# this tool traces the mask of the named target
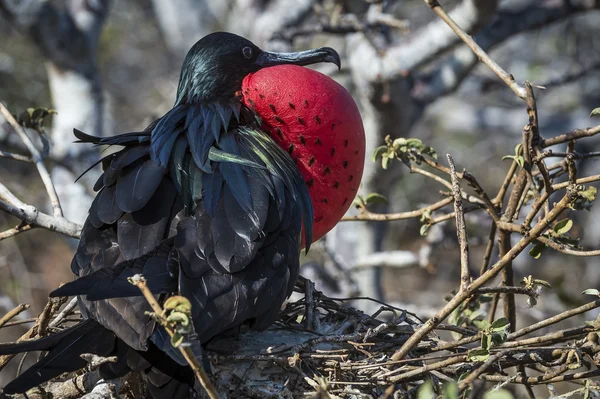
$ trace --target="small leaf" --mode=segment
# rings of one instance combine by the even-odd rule
[[[173,336],[171,338],[171,345],[176,348],[180,346],[183,341],[184,337],[180,334],[181,333],[175,332]]]
[[[485,329],[489,327],[489,323],[488,320],[484,319],[480,319],[482,320],[473,320],[472,322],[477,328],[481,330]]]
[[[531,256],[535,259],[539,259],[542,253],[547,247],[545,244],[540,243],[535,245],[530,249],[529,254]]]
[[[391,159],[390,158],[387,153],[382,156],[382,167],[383,169],[387,169],[389,165]]]
[[[590,117],[595,117],[600,116],[600,107],[593,109],[590,114]]]
[[[406,144],[411,147],[418,148],[423,146],[423,142],[419,139],[415,138],[410,138],[406,140]]]
[[[544,280],[538,279],[534,279],[533,278],[532,283],[536,285],[540,285],[545,287],[548,288],[552,288],[551,284],[548,282]]]
[[[430,146],[426,146],[422,151],[422,153],[431,157],[435,159],[437,159],[437,154],[435,150],[431,147]]]
[[[184,327],[188,326],[190,322],[189,317],[187,314],[180,312],[175,311],[171,312],[167,318],[167,321]]]
[[[585,190],[580,192],[580,196],[581,195],[590,202],[593,202],[596,198],[597,190],[595,187],[591,186]]]
[[[510,325],[510,323],[508,319],[503,317],[493,321],[490,327],[493,332],[502,332],[507,330]]]
[[[475,350],[470,350],[468,353],[467,359],[474,362],[482,362],[488,359],[490,355],[489,351],[485,349],[473,349]]]
[[[459,393],[457,383],[453,381],[449,381],[444,384],[442,388],[442,395],[443,399],[458,399],[458,395]]]
[[[370,204],[379,203],[388,204],[388,201],[386,197],[380,194],[376,193],[371,193],[366,196],[364,200],[365,204]]]
[[[514,397],[508,390],[502,389],[495,389],[487,392],[483,395],[483,399],[514,399]]]
[[[377,147],[374,151],[372,157],[373,162],[377,162],[377,159],[381,156],[386,152],[388,151],[388,147],[385,145],[383,146]]]
[[[402,146],[407,144],[407,140],[403,138],[396,138],[392,143],[392,148],[393,146],[394,150],[397,150]]]
[[[429,224],[425,224],[421,226],[420,231],[420,235],[423,236],[427,236],[430,226]]]
[[[560,221],[559,221],[554,228],[554,231],[558,234],[563,235],[569,232],[571,229],[573,225],[573,221],[569,219],[564,219]]]
[[[435,395],[432,384],[430,380],[428,380],[420,386],[417,391],[417,399],[434,399]]]
[[[481,343],[481,350],[490,351],[488,350],[492,347],[493,339],[492,334],[488,333],[490,332],[482,332]]]
[[[591,295],[600,296],[600,291],[597,289],[587,289],[583,291],[582,294],[587,295]]]
[[[366,208],[366,204],[363,197],[361,195],[357,195],[354,200],[353,202],[353,206],[354,206],[358,209],[362,209]]]
[[[165,301],[164,306],[164,311],[172,310],[188,314],[191,314],[191,305],[190,301],[186,298],[182,296],[172,296]]]

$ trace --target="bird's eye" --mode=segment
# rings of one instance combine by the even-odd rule
[[[253,52],[251,47],[244,47],[242,50],[243,55],[246,59],[250,59],[252,56]]]

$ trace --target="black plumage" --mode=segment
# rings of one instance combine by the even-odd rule
[[[101,161],[104,171],[94,188],[99,192],[92,205],[71,267],[78,279],[54,291],[51,296],[79,295],[80,310],[87,320],[35,348],[51,351],[40,362],[4,389],[8,393],[22,391],[58,375],[82,367],[82,360],[73,361],[83,350],[102,355],[117,354],[119,362],[103,369],[105,376],[118,376],[130,370],[142,370],[148,381],[152,397],[187,397],[194,380],[179,352],[172,347],[165,333],[147,313],[151,309],[138,290],[127,282],[127,278],[139,273],[144,275],[152,291],[160,301],[175,293],[191,300],[194,330],[198,338],[192,345],[196,354],[200,355],[201,345],[219,333],[247,322],[262,330],[274,321],[285,299],[291,294],[299,269],[300,234],[304,225],[305,243],[311,243],[313,212],[308,190],[293,160],[261,129],[256,116],[235,97],[244,76],[263,67],[280,63],[305,64],[322,61],[340,62],[334,50],[324,48],[296,54],[280,55],[264,52],[245,39],[227,33],[217,33],[204,38],[191,49],[183,66],[175,107],[142,132],[99,138],[75,130],[79,142],[124,147]],[[0,354],[25,348],[17,344],[0,347]],[[156,362],[174,366],[167,373]],[[250,59],[241,51],[246,48],[253,49]],[[79,333],[76,343],[67,341]],[[34,372],[36,379],[28,379]]]

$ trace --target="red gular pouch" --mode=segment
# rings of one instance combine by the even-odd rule
[[[349,92],[334,80],[319,72],[299,66],[291,65],[282,65],[262,69],[245,77],[242,84],[243,102],[261,117],[265,128],[279,145],[288,152],[297,165],[309,189],[314,209],[314,222],[313,241],[318,240],[335,226],[353,202],[360,184],[365,160],[365,137],[363,123],[358,109]]]

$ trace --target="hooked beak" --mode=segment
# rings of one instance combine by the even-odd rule
[[[264,51],[258,55],[255,64],[261,68],[285,64],[292,64],[302,66],[310,65],[321,62],[330,62],[335,64],[340,70],[341,66],[341,62],[339,54],[332,48],[328,47],[322,47],[314,49],[299,52],[281,53],[270,52]]]

